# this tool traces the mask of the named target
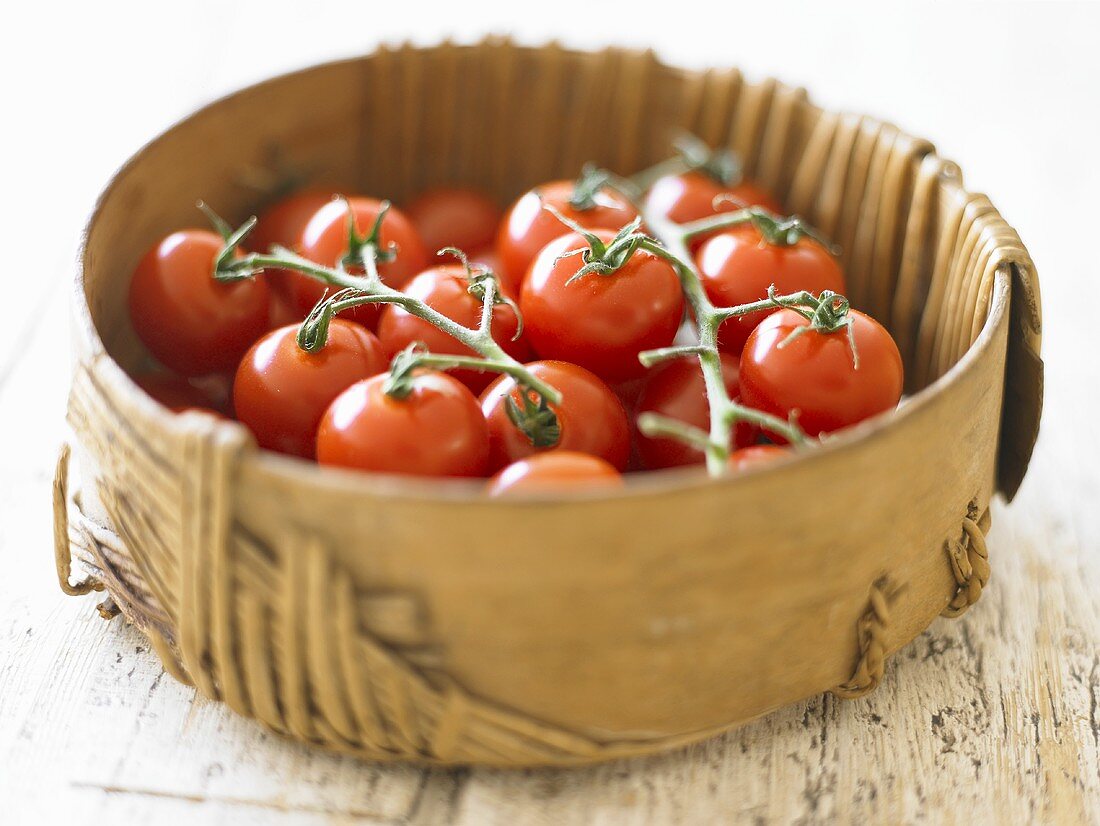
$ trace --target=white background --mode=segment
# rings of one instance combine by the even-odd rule
[[[1064,323],[1047,325],[1047,354],[1058,353],[1066,326],[1088,326],[1094,310],[1070,292],[1066,275],[1098,270],[1087,243],[1097,235],[1096,201],[1100,188],[1100,4],[1035,2],[852,3],[728,2],[627,3],[604,0],[541,2],[223,2],[192,0],[186,3],[128,2],[23,3],[5,7],[0,62],[3,93],[0,229],[6,248],[1,271],[6,299],[33,309],[50,279],[68,270],[79,227],[104,180],[141,144],[203,102],[277,72],[367,50],[380,41],[474,40],[487,33],[510,33],[527,43],[557,39],[568,45],[595,46],[608,43],[652,48],[668,60],[691,66],[736,64],[752,77],[771,75],[806,88],[824,106],[875,114],[934,141],[942,154],[962,164],[970,188],[987,192],[1024,239],[1040,269],[1046,313]],[[1048,359],[1050,382],[1077,381],[1081,370],[1095,382],[1100,376],[1094,359]],[[0,333],[0,354],[15,334],[11,329]]]
[[[1086,503],[1095,508],[1100,440],[1097,436],[1097,304],[1100,171],[1100,6],[1089,3],[754,3],[487,2],[191,2],[30,2],[3,6],[0,38],[0,568],[0,803],[16,790],[4,778],[21,778],[19,792],[41,803],[69,801],[97,758],[125,764],[123,754],[100,754],[79,738],[91,707],[121,703],[120,725],[132,725],[125,699],[97,682],[107,666],[84,658],[65,638],[117,640],[122,631],[91,630],[90,605],[58,596],[50,562],[48,485],[67,387],[65,292],[80,227],[108,175],[146,140],[203,102],[279,71],[368,50],[381,41],[475,40],[488,33],[510,33],[526,43],[557,39],[568,45],[653,47],[664,59],[690,66],[737,65],[752,77],[771,75],[804,86],[824,106],[873,113],[934,141],[942,154],[959,162],[970,188],[986,192],[1020,233],[1035,259],[1042,283],[1049,401],[1037,459],[1013,512],[1032,507],[1073,535],[1073,578],[1092,594],[1100,593],[1100,532],[1085,514]],[[256,795],[279,795],[279,760],[253,778]],[[58,685],[70,686],[85,711],[67,719]],[[190,759],[203,762],[218,750],[232,747],[191,743]],[[172,770],[185,779],[192,768],[182,757]],[[216,740],[223,732],[219,722],[203,729]],[[137,670],[153,668],[146,655],[135,659]],[[1081,626],[1097,628],[1096,610]],[[156,728],[144,747],[156,751]],[[179,701],[161,710],[170,717]]]

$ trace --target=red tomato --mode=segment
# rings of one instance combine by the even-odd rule
[[[724,212],[731,212],[746,206],[762,206],[774,212],[780,211],[781,207],[775,199],[760,187],[747,180],[732,186],[725,186],[701,171],[662,176],[654,183],[647,194],[646,201],[647,212],[663,216],[676,223],[684,224]],[[736,203],[724,201],[715,206],[715,198],[725,193],[737,199]]]
[[[564,215],[587,229],[606,229],[615,232],[638,216],[630,202],[609,187],[600,190],[600,197],[607,205],[599,204],[588,210],[575,210],[568,202],[574,191],[574,181],[555,181],[535,188],[524,194],[509,210],[500,226],[496,243],[501,265],[501,277],[518,290],[518,286],[537,255],[549,242],[571,231],[554,216],[542,207],[545,203],[551,205]]]
[[[262,212],[255,227],[245,240],[245,244],[252,250],[263,253],[269,252],[272,246],[278,244],[300,253],[301,236],[309,221],[317,211],[334,199],[334,194],[325,190],[304,190],[278,200]],[[288,294],[292,273],[283,269],[269,269],[264,275],[280,294]]]
[[[130,283],[129,304],[131,319],[136,333],[155,358],[171,369],[188,377],[234,369],[244,352],[266,329],[269,307],[269,289],[261,277],[228,283],[213,279],[213,264],[224,244],[219,235],[205,230],[183,230],[169,235],[148,251],[138,264]]]
[[[709,408],[702,371],[696,357],[683,357],[657,365],[648,372],[637,405],[638,414],[648,412],[679,420],[707,432],[710,427]],[[639,433],[637,445],[640,457],[646,469],[658,469],[703,463],[706,459],[702,451],[671,438],[649,438]],[[738,359],[723,353],[720,357],[725,388],[730,397],[736,399],[738,395]],[[730,448],[740,448],[753,444],[757,435],[757,429],[742,422],[735,428]]]
[[[462,265],[443,265],[426,270],[412,279],[403,291],[460,324],[476,328],[479,324],[482,306],[481,300],[467,290],[470,284]],[[378,328],[379,337],[387,354],[392,357],[413,342],[422,342],[430,352],[438,354],[477,355],[475,352],[430,323],[395,305],[389,305],[383,309]],[[505,303],[494,306],[492,327],[494,338],[506,352],[518,361],[530,359],[530,350],[524,339],[513,340],[519,323],[514,309]],[[477,394],[496,378],[496,374],[459,369],[449,372]]]
[[[369,232],[379,213],[381,202],[373,198],[355,197],[326,203],[310,220],[300,236],[300,254],[306,258],[326,266],[335,266],[347,253],[347,211],[350,204],[358,234]],[[395,260],[378,265],[379,273],[385,283],[399,290],[417,273],[429,266],[431,258],[408,218],[392,206],[383,221],[380,236],[383,248],[392,243],[398,246]],[[290,280],[291,293],[298,310],[305,315],[326,293],[330,294],[336,290],[300,273],[292,273]],[[376,323],[379,311],[376,305],[363,305],[345,313],[347,317],[372,328]]]
[[[443,373],[424,371],[412,377],[413,388],[409,396],[398,399],[383,392],[388,375],[379,375],[354,384],[335,400],[324,415],[317,435],[317,455],[319,463],[387,473],[443,477],[475,477],[485,475],[488,469],[489,439],[487,426],[475,396],[459,381]]]
[[[536,361],[527,365],[531,372],[561,393],[562,403],[552,406],[560,426],[560,440],[551,448],[537,448],[509,419],[504,400],[510,396],[522,407],[522,398],[513,378],[502,375],[481,394],[481,407],[488,422],[491,448],[490,469],[497,470],[514,461],[548,450],[564,449],[598,456],[620,470],[625,469],[630,454],[630,428],[627,415],[621,403],[612,390],[594,374],[576,365],[558,361]]]
[[[268,329],[273,330],[290,324],[297,323],[303,320],[304,314],[298,311],[297,307],[288,297],[278,290],[271,290],[271,301],[269,310]]]
[[[491,496],[511,495],[517,493],[551,493],[621,488],[623,484],[622,476],[614,467],[602,459],[588,454],[564,450],[556,450],[514,462],[496,474],[488,484],[487,493]]]
[[[195,409],[202,410],[221,416],[223,411],[218,410],[213,398],[203,390],[193,385],[184,377],[172,374],[151,372],[132,377],[139,387],[160,404],[177,413]]]
[[[810,325],[806,319],[793,310],[780,310],[767,317],[750,335],[741,357],[740,368],[741,397],[745,404],[784,419],[793,411],[798,411],[797,422],[808,435],[815,436],[844,428],[897,406],[903,390],[903,365],[897,346],[888,332],[877,321],[856,310],[849,310],[858,363],[856,368],[846,330],[828,333],[809,330],[780,346],[794,330]]]
[[[744,447],[731,453],[728,464],[731,470],[738,472],[763,465],[769,464],[773,461],[788,454],[788,449],[782,446],[767,444],[761,444]]]
[[[360,325],[335,318],[330,325],[327,342],[320,351],[310,354],[297,346],[298,325],[292,324],[270,332],[256,343],[241,362],[234,381],[233,394],[236,415],[255,435],[259,446],[288,454],[310,458],[314,455],[317,429],[323,413],[336,397],[355,382],[384,371],[388,365],[377,337]]]
[[[819,243],[805,236],[790,246],[770,244],[763,240],[758,230],[750,224],[716,234],[706,241],[699,251],[697,258],[702,283],[711,301],[720,307],[749,303],[766,298],[769,286],[774,284],[778,293],[785,294],[805,290],[818,294],[827,289],[842,294],[846,291],[844,275],[835,257]],[[726,320],[719,331],[719,347],[727,352],[739,355],[752,329],[773,311],[766,310]]]
[[[495,248],[489,247],[476,252],[470,256],[471,265],[479,265],[488,269],[497,274],[503,291],[515,299],[516,296],[516,285],[505,279],[501,275],[501,265],[499,256],[496,252]]]
[[[437,251],[445,247],[454,247],[465,251],[472,258],[492,245],[501,216],[500,209],[493,200],[478,190],[467,188],[437,188],[423,192],[406,206],[405,211],[429,251]]]
[[[625,381],[645,373],[637,357],[640,351],[671,345],[684,314],[681,284],[671,263],[644,250],[636,251],[621,268],[606,276],[594,272],[568,283],[584,263],[580,254],[560,259],[566,252],[589,247],[583,236],[571,232],[548,244],[534,261],[522,285],[520,306],[529,340],[540,357],[577,363],[609,382]],[[598,229],[595,234],[608,243],[615,233]]]

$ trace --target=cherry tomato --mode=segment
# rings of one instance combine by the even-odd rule
[[[388,364],[377,338],[360,325],[337,318],[331,322],[325,347],[314,353],[306,352],[297,346],[298,325],[292,324],[270,332],[256,343],[241,362],[232,387],[237,418],[251,429],[261,447],[308,458],[314,455],[318,424],[327,408],[337,396],[355,382],[384,371]]]
[[[317,455],[319,463],[387,473],[444,477],[475,477],[485,475],[488,469],[489,443],[488,428],[475,396],[460,382],[444,373],[425,371],[412,377],[413,389],[405,398],[394,398],[384,392],[387,375],[380,375],[356,383],[342,393],[327,410],[320,424],[317,439]]]
[[[622,267],[607,276],[593,272],[568,283],[584,263],[580,255],[560,256],[589,246],[582,236],[571,232],[549,243],[534,261],[522,285],[520,306],[529,340],[540,357],[577,363],[609,382],[618,382],[639,376],[645,371],[637,357],[640,351],[671,345],[683,315],[683,297],[679,280],[671,263],[645,250],[637,250]],[[606,243],[615,233],[605,230],[594,231]]]
[[[223,415],[210,394],[192,384],[184,377],[167,373],[151,372],[133,376],[135,383],[151,397],[165,407],[177,413],[189,410],[201,410],[219,415]]]
[[[779,310],[768,316],[749,336],[740,360],[740,383],[742,400],[747,405],[785,419],[794,411],[798,411],[797,422],[807,434],[813,436],[835,431],[896,407],[903,390],[903,365],[897,346],[888,332],[876,321],[858,310],[849,310],[858,363],[856,368],[846,330],[829,333],[808,330],[792,340],[786,340],[792,332],[810,323],[794,310]]]
[[[424,271],[412,279],[403,291],[460,324],[476,328],[480,321],[482,301],[468,291],[469,281],[462,265],[442,265]],[[383,309],[377,330],[385,352],[391,357],[413,342],[422,342],[432,354],[477,355],[473,351],[430,323],[395,305],[388,305]],[[532,357],[525,339],[514,340],[519,324],[515,309],[505,304],[497,304],[493,310],[492,330],[494,338],[508,354],[520,362]],[[473,392],[478,393],[496,378],[496,374],[462,369],[447,371],[468,386]]]
[[[272,246],[278,244],[300,253],[301,236],[309,221],[317,211],[334,199],[334,194],[325,190],[309,189],[289,195],[272,204],[259,215],[257,223],[245,242],[250,249],[263,253],[269,252]],[[293,274],[283,269],[268,269],[264,275],[280,295],[288,295]],[[297,317],[305,317],[303,313]]]
[[[647,210],[680,224],[687,223],[724,212],[731,212],[746,206],[762,206],[777,213],[781,208],[775,199],[760,187],[746,180],[732,186],[725,186],[703,172],[689,172],[663,176],[654,183],[647,194],[646,201]],[[721,194],[727,194],[735,198],[736,202],[724,201],[715,206],[715,199]]]
[[[517,285],[504,278],[501,274],[501,269],[500,259],[494,247],[488,247],[480,250],[470,256],[471,264],[482,266],[497,274],[503,291],[511,297],[516,298],[516,291]]]
[[[621,488],[623,484],[622,475],[611,465],[598,457],[587,454],[564,450],[557,450],[516,461],[496,474],[489,482],[486,492],[492,497],[519,493],[550,493]]]
[[[214,262],[224,243],[216,233],[203,230],[183,230],[169,235],[149,250],[138,264],[130,283],[129,304],[131,319],[136,333],[155,358],[170,369],[185,376],[196,376],[234,369],[244,352],[266,328],[269,309],[269,289],[261,277],[228,283],[216,281],[213,277]]]
[[[429,252],[446,247],[455,247],[464,251],[473,258],[492,245],[501,216],[500,208],[486,195],[478,190],[466,188],[436,188],[424,192],[408,204],[405,211]]]
[[[788,449],[782,446],[769,444],[760,444],[741,448],[731,453],[728,463],[731,470],[738,472],[751,468],[769,464],[775,460],[788,454]]]
[[[627,415],[621,403],[612,390],[594,374],[577,365],[558,361],[536,361],[527,365],[533,374],[560,392],[562,396],[561,404],[551,406],[560,426],[560,439],[553,447],[539,448],[509,420],[505,401],[509,396],[522,408],[522,397],[513,378],[502,375],[481,394],[481,407],[488,422],[490,439],[490,470],[497,470],[514,461],[548,450],[562,449],[598,456],[620,470],[625,469],[630,454],[630,428]]]
[[[568,203],[574,191],[574,181],[554,181],[530,190],[514,203],[501,223],[496,243],[501,265],[501,277],[517,288],[534,259],[548,243],[571,231],[542,206],[550,204],[564,215],[587,229],[604,229],[616,231],[637,217],[637,212],[627,200],[610,188],[603,188],[598,195],[602,202],[587,210],[577,210]]]
[[[366,233],[371,229],[379,213],[381,202],[373,198],[355,197],[329,202],[312,216],[302,233],[299,246],[301,256],[326,266],[335,266],[347,253],[347,215],[349,205],[353,213],[357,232]],[[391,207],[383,221],[380,236],[382,247],[393,243],[397,245],[397,254],[394,260],[378,265],[379,273],[385,283],[399,290],[417,273],[429,266],[431,258],[408,218],[396,208]],[[290,291],[298,310],[305,315],[327,293],[335,291],[318,281],[299,273],[290,273]],[[371,328],[376,323],[379,311],[376,305],[363,305],[346,312],[345,316]]]
[[[638,413],[648,412],[676,419],[707,432],[710,426],[709,408],[702,371],[696,357],[684,357],[660,364],[648,371],[637,405]],[[640,458],[646,468],[657,469],[704,463],[705,458],[702,451],[671,438],[650,438],[638,433],[637,444]],[[738,359],[722,353],[720,357],[725,388],[730,397],[736,399],[738,395]],[[758,435],[756,428],[740,422],[734,430],[731,448],[741,448],[752,444]]]
[[[717,306],[731,306],[766,299],[769,285],[774,284],[778,293],[785,294],[805,290],[818,294],[825,290],[843,294],[845,290],[844,275],[835,257],[819,243],[805,236],[790,246],[770,244],[763,240],[758,230],[751,225],[744,225],[718,234],[707,240],[699,251],[697,258],[702,283],[711,301]],[[765,310],[726,320],[719,332],[719,347],[727,352],[739,355],[750,333],[771,311]]]
[[[273,330],[290,324],[297,323],[303,320],[304,314],[298,311],[297,306],[286,296],[278,290],[272,290],[269,311],[268,330]]]

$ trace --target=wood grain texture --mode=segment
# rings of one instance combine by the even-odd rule
[[[729,736],[668,756],[568,771],[425,771],[365,763],[303,749],[200,699],[165,676],[139,636],[118,620],[105,624],[96,614],[97,597],[63,598],[50,565],[50,478],[61,422],[68,365],[64,289],[73,250],[55,251],[39,279],[10,279],[20,300],[0,304],[0,361],[12,367],[0,392],[0,597],[0,797],[6,822],[294,824],[349,823],[813,823],[830,821],[939,823],[1100,822],[1100,525],[1094,515],[1100,492],[1095,414],[1100,367],[1091,357],[1100,343],[1080,291],[1094,283],[1097,266],[1070,243],[1050,203],[1087,213],[1100,186],[1098,166],[1079,166],[1100,124],[1100,108],[1089,86],[1100,67],[1088,42],[1100,16],[1019,6],[1003,16],[960,2],[948,29],[938,14],[905,11],[841,15],[831,8],[803,32],[759,33],[737,48],[756,68],[811,79],[815,90],[850,90],[851,103],[897,113],[950,148],[1017,223],[1044,270],[1048,412],[1028,477],[1011,507],[994,505],[993,578],[978,606],[958,621],[941,620],[889,662],[884,687],[870,697],[847,704],[821,697],[768,716]],[[204,35],[209,17],[176,20],[189,33],[187,54],[165,54],[163,40],[126,44],[125,62],[149,67],[143,94],[118,83],[147,106],[108,106],[113,123],[86,154],[51,153],[50,130],[23,130],[43,164],[59,165],[69,180],[74,203],[59,202],[33,172],[16,191],[63,211],[71,237],[102,179],[129,150],[202,97],[285,66],[286,56],[232,48],[232,41]],[[358,27],[339,27],[331,16],[294,32],[313,46],[292,53],[297,62],[364,45]],[[690,20],[666,32],[670,44],[679,32],[699,60],[719,58],[731,49],[725,28],[688,40]],[[88,73],[106,77],[104,39],[83,37],[104,9],[88,5],[86,25],[73,25],[72,48],[85,41]],[[984,76],[983,94],[956,84],[958,73],[985,71],[991,50],[962,48],[977,36],[997,42],[999,78]],[[945,40],[956,58],[911,75],[924,45]],[[617,20],[615,30],[645,43],[654,35],[651,18]],[[45,311],[34,324],[7,324],[25,297]],[[74,114],[47,95],[40,122],[60,125]],[[100,115],[103,91],[69,99],[77,111]],[[196,61],[193,44],[202,45],[199,63],[217,67],[203,78],[175,79]],[[826,59],[837,44],[859,50],[859,61]],[[912,37],[875,39],[891,20]],[[1002,127],[1022,98],[1033,115]],[[58,73],[57,94],[82,81],[67,71]],[[29,236],[46,243],[57,229],[44,225]],[[1044,46],[1042,66],[1021,58]],[[548,21],[527,23],[543,37]],[[1043,162],[1018,164],[1030,152]],[[597,40],[613,27],[594,26]],[[54,132],[68,146],[71,131]]]

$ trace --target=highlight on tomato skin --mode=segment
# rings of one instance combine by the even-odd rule
[[[562,397],[560,404],[550,406],[556,415],[560,429],[560,440],[554,445],[544,448],[536,447],[516,426],[507,415],[506,399],[510,397],[518,403],[522,400],[514,378],[502,375],[482,393],[480,403],[489,428],[490,444],[489,470],[494,472],[515,461],[552,449],[572,450],[600,457],[620,471],[626,469],[630,454],[630,426],[627,414],[622,404],[611,388],[591,372],[571,363],[544,360],[529,363],[525,366],[537,377],[559,391]]]
[[[731,471],[738,472],[772,463],[776,460],[788,455],[790,451],[788,447],[771,444],[760,444],[743,447],[734,451],[729,456],[728,465]]]
[[[709,407],[702,370],[697,358],[692,355],[670,360],[650,368],[643,382],[636,406],[637,414],[652,413],[678,420],[706,432],[709,427]],[[636,431],[636,441],[639,457],[645,469],[655,470],[703,463],[705,459],[703,452],[697,448],[668,437],[648,437]],[[720,357],[723,378],[727,392],[733,398],[737,398],[739,391],[739,360],[723,352]],[[734,430],[732,448],[742,448],[752,445],[758,436],[758,429],[742,421]]]
[[[871,317],[857,310],[850,310],[852,343],[845,329],[830,333],[808,328],[793,338],[792,334],[811,323],[794,310],[784,309],[771,314],[752,331],[740,359],[740,388],[743,402],[749,406],[784,419],[796,410],[798,424],[808,436],[815,437],[851,426],[897,406],[903,391],[903,364],[897,345],[887,330]]]
[[[466,187],[439,187],[423,191],[405,206],[404,210],[428,251],[436,251],[448,247],[462,249],[473,259],[477,259],[492,248],[501,216],[501,210],[489,196],[479,190]]]
[[[489,456],[488,426],[475,397],[465,385],[445,373],[426,370],[413,375],[411,392],[401,399],[386,394],[387,374],[379,375],[354,383],[337,397],[325,412],[317,432],[317,459],[320,464],[383,473],[436,477],[481,477],[487,475]]]
[[[767,297],[769,287],[773,286],[778,294],[787,294],[805,290],[817,294],[827,290],[844,295],[846,288],[844,273],[834,255],[813,238],[803,237],[791,245],[768,244],[754,225],[746,224],[713,235],[700,248],[696,256],[702,284],[710,300],[717,306],[733,306],[761,300]],[[725,352],[739,356],[752,330],[774,310],[763,310],[728,319],[719,329],[719,347]]]
[[[518,295],[519,286],[532,263],[546,245],[571,231],[561,221],[543,207],[548,204],[586,229],[602,229],[614,232],[637,217],[637,211],[627,199],[609,187],[603,187],[599,192],[600,202],[588,209],[576,209],[569,203],[575,188],[575,181],[561,180],[543,184],[523,194],[509,209],[499,227],[496,244],[501,276]]]
[[[139,262],[131,279],[128,297],[130,316],[135,332],[152,355],[167,368],[186,377],[195,377],[233,370],[243,354],[266,329],[270,304],[268,284],[260,277],[228,283],[217,282],[212,276],[214,261],[221,252],[223,241],[220,236],[207,230],[191,229],[173,232],[152,246]]]
[[[584,264],[583,256],[569,253],[590,248],[584,236],[570,232],[549,243],[538,255],[524,279],[519,301],[527,337],[541,358],[573,362],[614,384],[642,376],[645,369],[637,358],[641,351],[668,346],[676,336],[683,314],[683,295],[679,278],[669,262],[644,249],[635,251],[618,269],[605,275],[594,271],[571,281]],[[616,233],[608,230],[593,231],[604,244],[610,242]]]
[[[371,197],[357,196],[328,202],[313,215],[302,232],[299,247],[301,256],[326,266],[336,266],[348,252],[348,208],[352,212],[357,233],[368,233],[380,213],[382,201]],[[385,283],[399,290],[414,276],[432,263],[432,257],[409,220],[399,209],[391,206],[382,222],[380,239],[383,249],[395,243],[397,251],[395,259],[378,265],[379,275]],[[293,304],[304,316],[330,290],[318,281],[299,273],[291,273],[288,285]],[[366,304],[344,311],[343,316],[373,329],[377,321],[379,310],[376,305]]]
[[[446,264],[427,269],[416,276],[404,287],[404,292],[463,326],[477,328],[482,311],[482,301],[470,292],[466,271],[461,264]],[[378,327],[378,336],[388,357],[392,357],[414,342],[421,342],[431,353],[472,356],[477,353],[425,320],[396,305],[388,305],[382,309]],[[521,362],[531,359],[532,354],[525,337],[516,338],[520,323],[514,308],[505,303],[494,305],[491,326],[494,340],[512,357]],[[464,383],[475,393],[480,393],[496,378],[496,374],[466,369],[454,369],[447,372]]]
[[[386,371],[388,363],[378,339],[361,325],[339,318],[331,321],[325,346],[315,353],[302,350],[297,343],[298,325],[292,324],[270,332],[258,340],[241,361],[233,385],[233,399],[237,418],[250,429],[261,447],[290,455],[313,459],[315,453],[317,429],[326,409],[338,395],[355,382]]]
[[[623,477],[617,469],[601,458],[587,454],[565,450],[553,450],[513,462],[490,479],[485,492],[492,497],[526,494],[611,490],[623,487]]]

